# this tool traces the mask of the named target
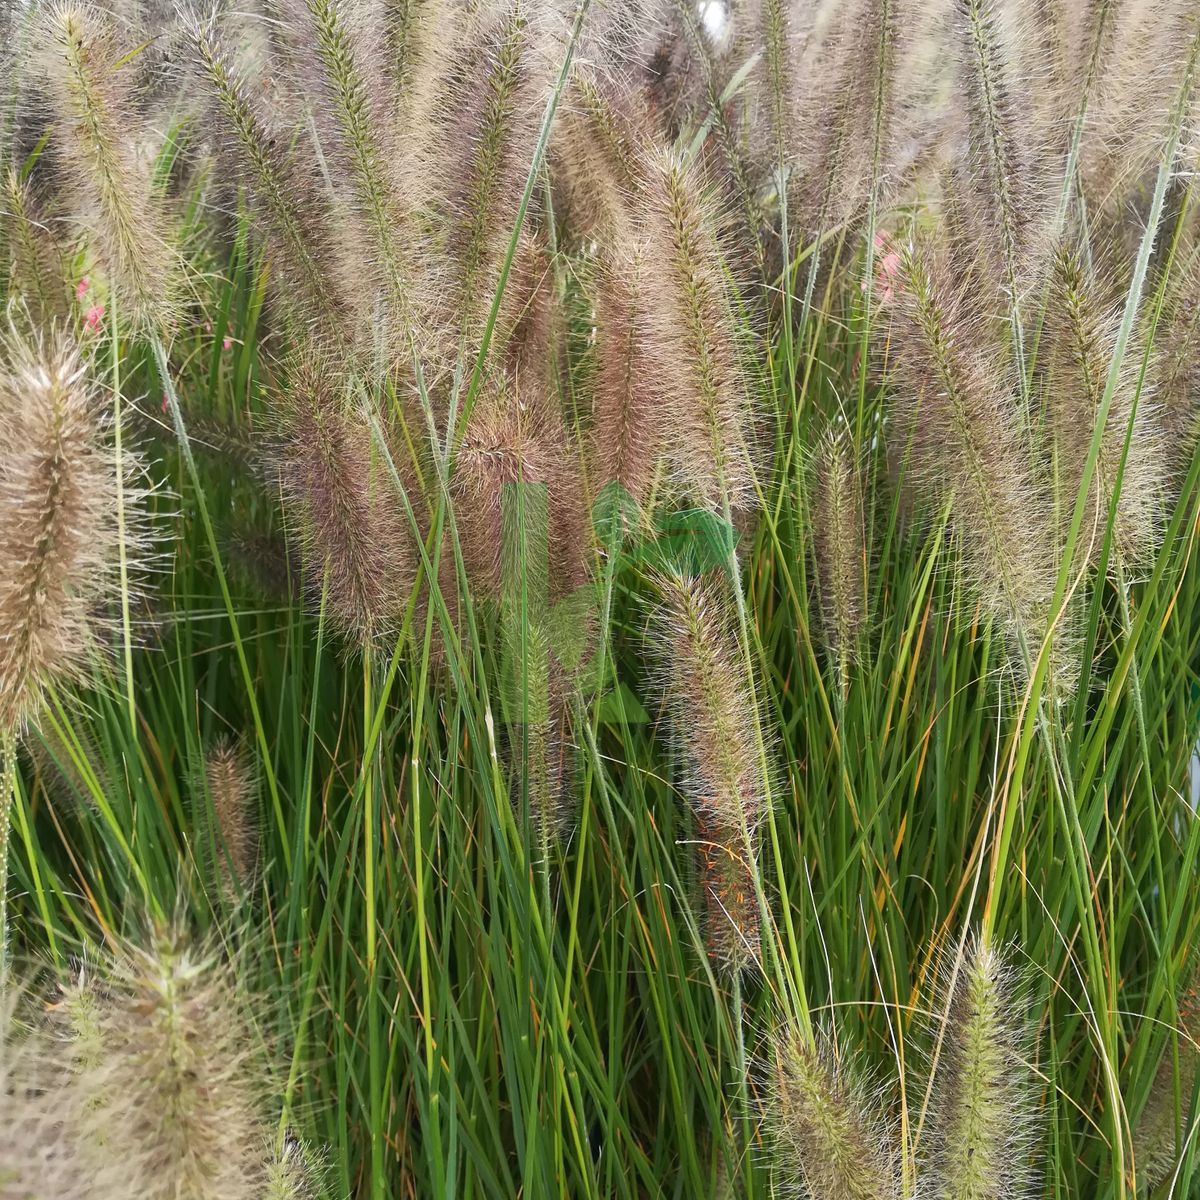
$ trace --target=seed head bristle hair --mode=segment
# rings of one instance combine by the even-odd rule
[[[932,1150],[929,1165],[939,1200],[1020,1200],[1033,1194],[1030,1188],[1030,1135],[1033,1101],[1024,1057],[1029,1039],[1023,1026],[1022,1007],[1003,956],[980,939],[966,944],[960,962],[952,954],[944,968],[946,975],[945,1019],[933,1088]]]
[[[670,431],[680,483],[694,503],[717,512],[755,507],[752,410],[740,361],[737,330],[710,205],[695,171],[676,150],[655,150],[648,166],[642,217],[646,241],[642,255],[657,268],[644,274],[644,310],[648,316],[646,346],[657,382],[669,406]]]
[[[5,1200],[90,1200],[105,1200],[121,1193],[110,1189],[112,1171],[99,1180],[77,1152],[72,1124],[73,1102],[59,1075],[48,1068],[52,1050],[25,1012],[28,999],[9,977],[4,979],[0,999],[0,1127],[5,1131],[0,1143],[0,1182]]]
[[[562,188],[562,199],[558,207],[567,213],[565,222],[573,237],[585,244],[591,238],[615,247],[633,237],[634,198],[640,185],[640,174],[646,147],[655,139],[655,129],[643,95],[627,77],[610,78],[587,66],[576,66],[566,98],[554,127],[551,147],[556,181]]]
[[[709,35],[702,25],[700,8],[688,0],[674,0],[703,83],[704,102],[707,110],[704,115],[712,130],[712,138],[719,150],[720,164],[743,237],[741,241],[750,254],[754,265],[761,270],[766,262],[766,248],[763,234],[764,214],[738,132],[737,123],[730,115],[731,102],[723,96],[723,76]]]
[[[1107,25],[1099,31],[1099,54],[1088,99],[1087,118],[1080,147],[1080,172],[1088,202],[1097,209],[1119,209],[1147,169],[1155,166],[1165,147],[1173,111],[1195,58],[1200,27],[1194,5],[1185,0],[1146,0],[1142,2],[1104,5],[1096,19],[1103,17]]]
[[[308,352],[294,361],[277,407],[281,432],[278,450],[278,463],[285,510],[301,549],[302,562],[313,605],[319,608],[323,598],[331,622],[343,635],[364,648],[383,644],[396,633],[416,578],[410,530],[389,469],[363,411],[352,398],[347,380],[335,361]]]
[[[640,249],[614,248],[598,268],[596,294],[595,363],[591,441],[591,468],[597,491],[611,484],[621,488],[620,498],[628,497],[639,512],[644,511],[666,452],[665,415],[657,382],[649,364],[648,326],[655,318],[645,311],[648,263]]]
[[[137,486],[137,462],[129,455],[119,469],[109,439],[108,418],[99,393],[89,379],[77,348],[62,333],[51,333],[39,344],[11,337],[6,368],[0,369],[0,730],[19,730],[39,709],[45,689],[54,682],[77,680],[86,672],[91,652],[100,646],[105,619],[98,611],[120,591],[119,572],[122,532],[118,516],[119,483],[123,489],[126,559],[135,565],[147,547],[141,511],[146,492]]]
[[[762,1068],[765,1112],[770,1130],[772,1161],[781,1177],[791,1183],[797,1195],[809,1200],[892,1200],[899,1196],[895,1155],[889,1144],[889,1131],[850,1064],[842,1058],[830,1037],[822,1036],[815,1047],[799,1028],[786,1023],[773,1032]]]
[[[363,325],[370,330],[370,320],[355,321],[355,304],[349,300],[339,264],[346,260],[340,235],[334,231],[321,183],[297,150],[289,151],[290,131],[275,129],[258,109],[231,68],[213,30],[198,24],[192,31],[199,66],[232,138],[232,148],[265,220],[268,241],[274,251],[273,262],[286,278],[285,287],[277,290],[314,339],[338,348],[351,344]]]
[[[482,596],[499,597],[504,579],[503,523],[506,489],[523,485],[543,486],[546,490],[548,601],[553,604],[582,583],[587,568],[580,554],[585,540],[582,480],[569,439],[560,419],[554,422],[543,402],[526,403],[516,386],[502,381],[499,387],[480,398],[471,415],[457,455],[451,486],[456,518],[470,585]]]
[[[68,293],[65,264],[61,248],[37,209],[28,181],[23,180],[17,170],[11,168],[5,173],[3,198],[0,202],[0,222],[4,235],[4,246],[8,254],[8,295],[18,296],[34,328],[43,328],[66,317],[68,309]]]
[[[984,256],[1013,317],[1018,336],[1022,297],[1043,278],[1050,250],[1051,202],[1058,197],[1058,183],[1048,172],[1056,157],[1045,150],[1046,131],[1038,125],[1038,112],[1032,100],[1043,73],[1037,40],[1026,35],[1034,26],[1023,0],[958,0],[956,18],[960,84],[966,105],[966,157],[960,176],[962,196]]]
[[[844,427],[830,426],[820,439],[813,464],[813,491],[811,513],[822,625],[828,654],[843,696],[847,691],[851,666],[858,660],[859,642],[865,615],[865,572],[864,511],[861,478],[848,431]]]
[[[835,6],[815,28],[807,30],[802,53],[775,18],[765,27],[768,68],[786,71],[783,94],[776,97],[777,83],[768,81],[773,106],[772,125],[783,124],[774,134],[789,162],[789,226],[810,238],[862,217],[873,197],[877,203],[903,167],[924,70],[917,51],[924,46],[929,7],[892,0],[861,0]],[[780,1],[763,2],[764,16]],[[786,63],[789,55],[796,60],[792,68]]]
[[[453,320],[472,345],[480,333],[498,287],[503,258],[515,225],[551,79],[550,32],[522,0],[511,0],[483,24],[478,45],[471,51],[471,61],[454,96],[445,136],[451,160],[446,166],[450,226],[446,246],[451,257]]]
[[[277,1152],[272,1152],[267,1168],[263,1200],[318,1200],[322,1193],[321,1181],[324,1169],[321,1159],[303,1142],[287,1131]]]
[[[1162,449],[1174,485],[1177,489],[1185,477],[1200,439],[1200,285],[1200,262],[1194,259],[1173,272],[1167,283],[1163,312],[1157,335],[1157,347],[1151,363],[1154,392],[1163,431]]]
[[[1176,1077],[1176,1059],[1168,1039],[1151,1091],[1133,1134],[1133,1164],[1139,1191],[1153,1191],[1168,1179],[1176,1167],[1188,1136],[1189,1106],[1195,1091],[1200,1070],[1200,971],[1194,971],[1178,1002],[1178,1081]],[[1177,1083],[1179,1104],[1175,1103]]]
[[[1056,255],[1053,292],[1043,336],[1049,349],[1046,405],[1056,449],[1056,459],[1063,495],[1060,506],[1064,520],[1070,520],[1105,391],[1121,318],[1120,307],[1104,305],[1104,285],[1086,270],[1077,253],[1066,247]],[[1094,559],[1100,555],[1111,509],[1113,542],[1110,568],[1136,567],[1152,559],[1158,547],[1161,524],[1160,480],[1163,449],[1150,403],[1139,383],[1140,364],[1129,354],[1112,396],[1090,487],[1082,530],[1083,544],[1092,546]]]
[[[715,582],[695,576],[661,572],[654,579],[663,600],[656,611],[650,634],[671,729],[681,748],[683,767],[682,789],[696,817],[696,833],[707,917],[706,928],[710,954],[718,963],[736,971],[757,960],[759,949],[759,912],[756,887],[758,831],[768,803],[769,789],[763,763],[764,753],[745,664],[724,597]]]
[[[211,811],[211,825],[206,839],[211,845],[212,874],[218,889],[233,901],[250,892],[254,884],[258,865],[258,782],[252,758],[245,744],[222,736],[206,751],[204,762],[204,784]]]
[[[904,249],[891,340],[899,428],[915,482],[939,504],[948,500],[965,579],[1007,639],[1012,663],[1022,679],[1040,651],[1048,630],[1049,606],[1056,576],[1055,547],[1043,492],[1024,431],[1011,370],[1005,366],[1005,356],[954,279],[948,264],[928,245]],[[1051,690],[1066,694],[1074,683],[1069,648],[1061,633],[1051,642]]]
[[[385,68],[393,88],[393,110],[395,118],[414,133],[427,128],[434,116],[437,83],[444,78],[443,49],[451,40],[455,11],[451,0],[385,0],[381,11],[387,60]],[[411,146],[405,156],[414,157]]]
[[[137,1180],[131,1194],[150,1200],[250,1200],[262,1194],[264,1178],[261,1065],[256,1062],[255,1038],[230,968],[203,947],[191,944],[178,928],[156,929],[146,948],[124,943],[113,955],[104,975],[107,992],[98,1011],[104,1058],[99,1068],[81,1073],[80,1086],[89,1092],[82,1116],[84,1152],[97,1163],[116,1154],[128,1163]]]
[[[563,336],[561,307],[557,301],[555,265],[543,238],[522,230],[493,328],[493,350],[522,394],[542,396],[551,408],[558,408],[558,373],[556,369]]]
[[[338,178],[345,181],[346,211],[338,216],[353,219],[356,236],[346,238],[346,245],[362,249],[346,264],[347,277],[357,278],[373,297],[368,315],[372,329],[378,329],[387,364],[397,358],[406,363],[418,345],[419,306],[411,264],[417,260],[418,233],[410,198],[396,186],[404,177],[387,165],[404,156],[402,145],[389,145],[385,133],[390,129],[386,98],[379,97],[380,72],[367,65],[381,52],[349,18],[350,8],[336,0],[292,0],[302,27],[310,30],[317,80],[315,112],[320,118],[323,152]],[[420,131],[409,129],[408,136],[417,139]]]
[[[134,134],[144,126],[132,85],[132,68],[125,58],[135,47],[121,45],[113,20],[96,7],[68,2],[49,5],[44,16],[44,76],[56,119],[53,144],[64,165],[63,183],[74,191],[71,201],[74,216],[94,238],[94,251],[117,294],[120,312],[131,322],[161,324],[169,317],[173,276],[172,251],[166,214],[152,187],[150,164],[139,160]]]

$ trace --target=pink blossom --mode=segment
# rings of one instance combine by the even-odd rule
[[[227,351],[231,348],[232,342],[230,337],[226,336],[223,340],[223,350]]]
[[[94,304],[88,310],[84,317],[83,323],[86,330],[94,330],[99,327],[104,316],[105,308],[103,304]]]
[[[875,232],[874,243],[876,250],[885,252],[876,261],[876,282],[881,299],[885,303],[889,303],[895,299],[895,290],[900,281],[901,257],[899,252],[890,248],[892,244],[889,237],[881,232]],[[863,292],[867,290],[866,280],[860,285]]]
[[[90,287],[90,277],[85,275],[78,282],[76,290],[76,296],[77,300],[82,300]]]

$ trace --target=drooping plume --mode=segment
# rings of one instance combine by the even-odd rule
[[[897,433],[903,453],[911,453],[910,474],[937,505],[948,501],[965,579],[1005,636],[1019,674],[1029,670],[1046,638],[1056,574],[1055,547],[1047,508],[1018,407],[1015,376],[988,325],[980,321],[971,298],[957,284],[947,263],[928,246],[903,252],[891,343],[896,384]],[[1068,690],[1073,672],[1061,633],[1051,642],[1051,690]]]
[[[398,629],[415,580],[415,564],[410,529],[387,462],[374,439],[367,415],[349,394],[348,383],[333,361],[310,355],[297,359],[279,402],[280,437],[278,465],[286,512],[302,551],[304,569],[313,605],[319,607],[324,596],[328,617],[341,632],[363,646],[384,644]]]
[[[757,721],[747,669],[725,602],[713,581],[677,574],[661,574],[656,581],[662,597],[650,633],[672,731],[682,751],[682,789],[694,813],[709,954],[720,965],[736,972],[758,960],[760,929],[757,852],[759,825],[766,815],[769,793],[765,764],[766,751]]]
[[[105,624],[97,610],[120,594],[121,529],[117,504],[123,490],[125,555],[136,561],[145,544],[140,513],[145,494],[137,485],[137,463],[129,456],[118,468],[111,444],[106,409],[74,346],[58,333],[35,345],[15,339],[9,346],[9,366],[0,373],[0,729],[17,730],[38,711],[45,689],[53,683],[80,679],[87,671]]]
[[[160,323],[168,316],[173,263],[168,227],[161,204],[152,187],[150,163],[139,157],[138,134],[146,135],[145,123],[136,104],[130,61],[135,46],[120,45],[113,22],[98,9],[65,1],[48,8],[45,19],[44,75],[57,118],[53,145],[63,162],[63,179],[73,191],[72,212],[93,238],[95,254],[115,290],[121,313],[136,323]]]
[[[1059,504],[1063,521],[1071,519],[1107,385],[1121,318],[1120,307],[1104,305],[1102,284],[1088,273],[1078,255],[1065,249],[1056,256],[1053,293],[1043,334],[1049,353],[1046,405],[1056,451],[1056,463],[1062,492]],[[1080,536],[1083,548],[1091,547],[1093,559],[1100,557],[1111,512],[1114,558],[1110,560],[1110,569],[1139,565],[1151,558],[1157,548],[1160,523],[1160,478],[1163,453],[1147,395],[1139,380],[1141,365],[1134,354],[1127,354],[1110,401],[1090,484]]]
[[[1016,1200],[1029,1195],[1029,1135],[1032,1113],[1028,1070],[1023,1063],[1026,1039],[1020,1002],[1014,994],[1003,957],[980,940],[966,946],[961,961],[949,963],[944,1026],[934,1081],[933,1148],[929,1164],[934,1196],[941,1200]]]
[[[643,257],[657,267],[643,274],[644,311],[648,314],[646,348],[655,378],[668,406],[673,460],[681,485],[693,503],[716,511],[752,509],[755,498],[753,409],[748,396],[739,353],[738,334],[724,265],[714,231],[714,213],[695,168],[676,150],[655,151],[646,169],[647,186],[641,214],[645,242]]]
[[[823,1200],[892,1200],[900,1194],[888,1131],[849,1063],[842,1058],[831,1039],[824,1039],[815,1047],[800,1029],[786,1024],[774,1032],[763,1067],[766,1113],[772,1140],[773,1160],[781,1177],[791,1182],[802,1196]]]

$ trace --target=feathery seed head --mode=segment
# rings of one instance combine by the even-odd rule
[[[132,87],[127,51],[134,48],[120,46],[113,21],[98,9],[68,0],[47,7],[45,18],[45,79],[57,119],[54,144],[64,163],[63,181],[76,191],[73,209],[94,236],[96,253],[118,296],[120,311],[138,323],[163,324],[169,315],[172,280],[172,254],[166,217],[152,187],[150,164],[139,159],[137,142],[144,125]]]
[[[899,1193],[893,1153],[889,1148],[889,1132],[848,1063],[840,1058],[831,1038],[822,1038],[815,1048],[798,1028],[783,1025],[772,1037],[762,1072],[765,1078],[766,1112],[771,1131],[774,1154],[783,1175],[791,1180],[805,1200],[893,1200]]]
[[[1028,1195],[1032,1098],[1023,1059],[1027,1039],[1021,1007],[1002,955],[980,940],[966,945],[961,960],[946,963],[945,1022],[934,1086],[934,1144],[929,1164],[938,1197],[944,1200],[1017,1200]]]
[[[712,580],[663,572],[654,579],[662,599],[652,621],[653,649],[659,665],[660,683],[673,733],[681,747],[684,765],[682,788],[695,814],[710,955],[721,964],[736,971],[758,958],[759,914],[756,886],[758,830],[768,802],[769,788],[763,762],[765,756],[743,658],[726,605]]]
[[[258,848],[257,810],[258,796],[258,781],[251,756],[245,745],[227,738],[221,738],[208,749],[204,763],[204,787],[211,805],[212,824],[206,840],[211,844],[212,872],[215,882],[228,899],[235,901],[253,887],[257,870]]]
[[[677,150],[653,151],[646,168],[646,187],[640,215],[646,239],[642,257],[657,266],[644,274],[644,310],[647,315],[646,351],[667,404],[670,437],[681,485],[694,502],[717,512],[753,509],[755,498],[753,409],[746,388],[726,271],[715,234],[713,211],[695,170]]]
[[[309,353],[297,361],[277,406],[281,431],[278,460],[284,503],[300,546],[312,602],[319,606],[324,595],[331,620],[343,633],[364,647],[383,644],[396,633],[415,579],[410,530],[389,469],[373,437],[367,416],[351,400],[346,382],[333,361]]]
[[[848,683],[850,666],[857,660],[859,638],[863,624],[865,605],[865,572],[864,515],[861,479],[847,430],[830,426],[822,436],[814,461],[812,513],[815,557],[823,627],[828,652],[844,695]]]
[[[136,562],[145,543],[138,511],[145,494],[136,485],[134,459],[118,468],[109,441],[107,417],[98,392],[88,379],[78,352],[62,334],[55,333],[39,345],[12,339],[8,366],[0,371],[0,729],[18,729],[39,709],[45,689],[56,681],[81,679],[106,620],[99,610],[117,590],[122,531],[118,518],[119,483],[124,486],[125,552]]]
[[[1056,572],[1055,548],[1041,488],[1016,399],[1014,378],[998,345],[986,335],[971,302],[942,259],[927,247],[909,247],[902,252],[902,286],[892,312],[895,381],[900,385],[897,407],[902,444],[910,448],[912,476],[940,504],[948,501],[966,579],[1008,640],[1011,660],[1020,675],[1028,671],[1046,639]],[[1065,637],[1059,633],[1051,643],[1050,689],[1061,696],[1069,693],[1074,674]]]
[[[1120,306],[1105,306],[1102,285],[1088,272],[1077,254],[1064,248],[1056,257],[1053,296],[1047,310],[1044,338],[1049,348],[1046,402],[1064,496],[1059,507],[1069,523],[1105,394],[1121,318]],[[1091,482],[1081,537],[1098,559],[1112,509],[1113,556],[1109,566],[1114,570],[1147,562],[1157,550],[1160,527],[1160,473],[1164,451],[1145,391],[1139,383],[1140,364],[1128,353],[1109,405]]]

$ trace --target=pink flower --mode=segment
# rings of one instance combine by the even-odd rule
[[[168,411],[169,401],[166,391],[162,392],[161,409],[165,414]]]
[[[874,239],[875,250],[884,252],[876,261],[876,282],[881,299],[885,303],[889,303],[895,299],[895,290],[900,281],[901,257],[899,252],[891,248],[890,238],[882,232],[876,232]],[[861,289],[865,294],[867,287],[865,279],[861,285]]]
[[[230,337],[226,336],[223,340],[223,350],[227,351],[231,348],[232,342]]]
[[[78,282],[76,290],[76,299],[81,301],[89,289],[90,285],[90,278],[85,275]]]
[[[99,327],[104,316],[105,308],[103,304],[94,304],[88,310],[84,317],[83,323],[86,330],[94,330]]]

